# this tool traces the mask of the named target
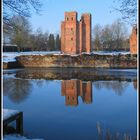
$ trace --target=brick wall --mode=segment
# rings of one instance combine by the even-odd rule
[[[133,54],[137,54],[137,27],[135,27],[137,26],[133,27],[131,36],[130,37],[130,53]]]
[[[62,23],[61,21],[61,50],[63,53],[70,54],[78,54],[84,52],[90,53],[91,49],[91,14],[83,14],[80,21],[77,20],[77,12],[65,12],[65,19]]]

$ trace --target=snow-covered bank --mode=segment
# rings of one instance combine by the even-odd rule
[[[18,113],[20,112],[18,110],[4,109],[3,110],[3,120],[5,120],[17,114]]]
[[[50,52],[44,51],[34,51],[32,52],[4,52],[3,55],[3,62],[7,63],[10,62],[14,62],[17,60],[15,59],[17,56],[26,55],[45,55],[50,54],[57,55],[61,53],[60,51],[48,51]]]
[[[46,55],[50,54],[57,55],[67,55],[63,53],[62,53],[59,51],[35,51],[31,52],[4,52],[3,55],[3,62],[7,63],[10,62],[14,62],[17,60],[15,59],[17,56],[26,55]],[[102,55],[119,55],[119,54],[123,55],[130,54],[130,52],[121,51],[119,52],[114,51],[112,52],[98,51],[99,52],[94,51],[90,53],[81,53],[84,54],[90,54],[95,55],[93,54]],[[77,56],[81,54],[75,54],[77,55],[71,55],[73,56]],[[66,54],[69,55],[71,54]]]
[[[120,55],[118,54],[122,55],[126,55],[131,53],[128,51],[114,51],[110,52],[102,51],[94,51],[90,53],[92,54],[105,55]]]
[[[7,134],[9,135],[4,135],[3,138],[3,140],[44,140],[42,139],[37,139],[39,138],[35,139],[29,139],[25,137],[18,134]],[[3,121],[5,121],[7,119],[11,118],[13,116],[18,114],[19,113],[21,112],[17,110],[7,109],[3,109]]]
[[[18,134],[14,134],[12,135],[4,135],[3,140],[44,140],[42,139],[37,138],[33,139],[29,139],[23,136],[17,135]]]

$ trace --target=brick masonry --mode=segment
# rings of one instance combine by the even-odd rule
[[[65,12],[65,20],[61,22],[61,49],[62,53],[69,54],[79,54],[83,52],[90,53],[91,51],[91,14],[85,13],[86,14],[82,14],[80,21],[77,20],[77,12],[73,11],[75,12]]]
[[[130,37],[130,53],[133,54],[137,54],[137,27],[135,25],[132,30],[132,33]]]

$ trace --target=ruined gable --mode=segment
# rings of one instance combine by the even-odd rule
[[[91,14],[83,14],[80,21],[77,20],[77,12],[65,12],[65,20],[61,22],[61,52],[67,54],[79,54],[83,52],[90,53],[91,49]]]
[[[137,54],[137,27],[135,25],[132,30],[132,33],[130,37],[130,53],[133,54]]]

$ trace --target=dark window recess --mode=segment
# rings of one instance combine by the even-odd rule
[[[73,38],[70,39],[73,40]]]

